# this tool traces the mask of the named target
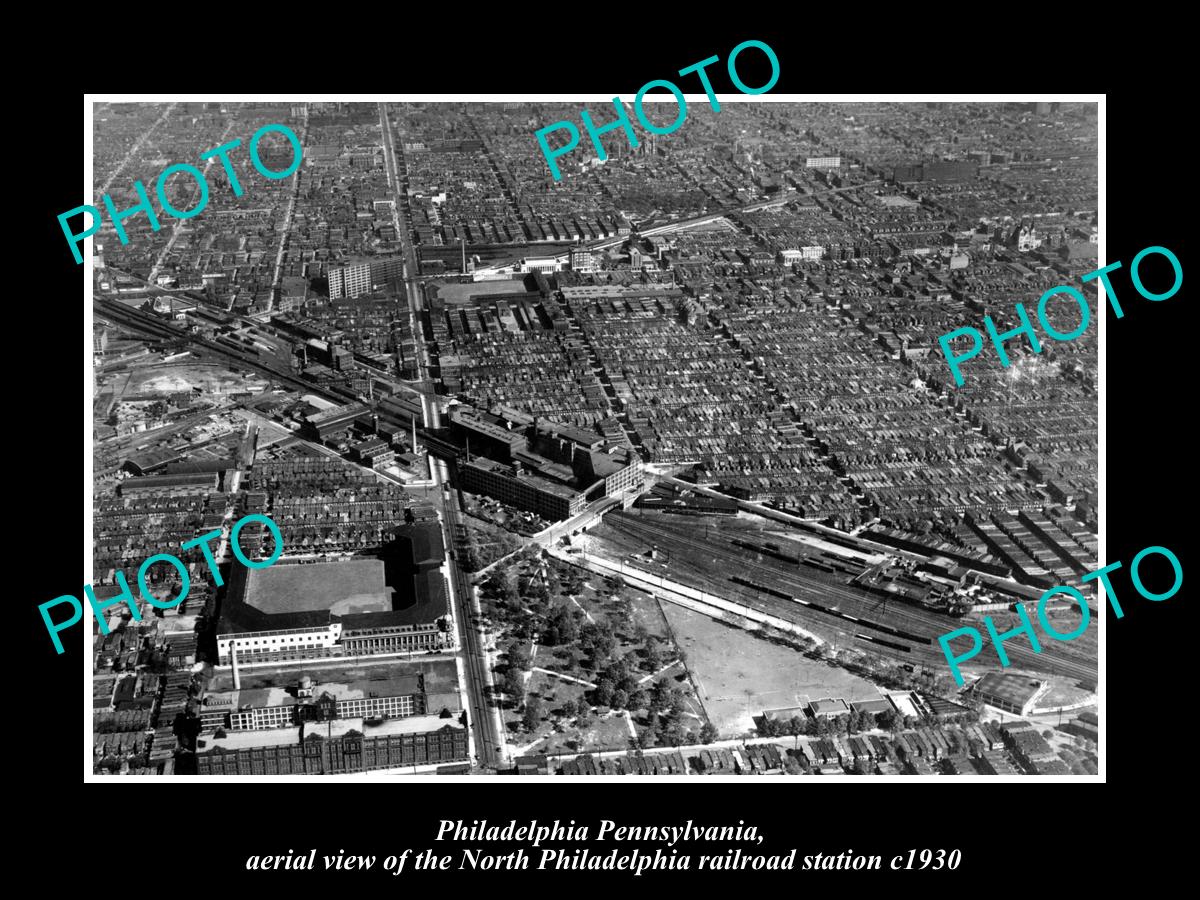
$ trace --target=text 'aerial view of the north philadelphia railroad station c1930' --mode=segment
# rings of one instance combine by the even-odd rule
[[[1097,316],[1098,218],[1097,102],[808,102],[723,95],[719,113],[698,101],[670,136],[612,129],[599,138],[606,150],[558,154],[554,179],[535,133],[551,122],[612,119],[612,102],[92,102],[92,195],[62,230],[92,272],[92,586],[92,742],[94,774],[243,776],[377,774],[716,776],[749,775],[1095,775],[1098,767],[1098,617],[1101,593],[1085,584],[1092,624],[1071,641],[1007,639],[1005,666],[990,646],[951,671],[938,638],[959,628],[1013,630],[1052,586],[1073,583],[1098,567],[1098,329],[1072,340],[979,355],[958,386],[937,339],[987,315],[1004,332],[1053,285],[1079,284]],[[182,603],[152,603],[132,584],[140,562],[163,552],[179,559],[191,583]],[[1089,611],[1064,594],[1045,604],[1046,622],[1064,635]],[[156,564],[144,574],[150,597],[178,597],[181,568]],[[1045,312],[1057,332],[1072,332],[1080,309],[1063,302]]]

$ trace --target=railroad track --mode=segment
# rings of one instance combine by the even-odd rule
[[[358,395],[348,387],[319,385],[300,378],[290,372],[271,365],[254,353],[237,349],[180,329],[152,314],[125,306],[117,302],[97,297],[93,303],[105,317],[134,330],[157,337],[181,341],[206,352],[236,362],[243,367],[256,371],[294,390],[319,396],[339,404],[358,401]],[[412,420],[392,412],[380,404],[375,410],[381,420],[408,428]],[[420,426],[417,432],[423,437],[428,436]]]
[[[708,558],[726,563],[729,571],[753,571],[799,591],[820,592],[839,600],[861,606],[870,604],[872,599],[823,582],[814,585],[796,576],[748,559],[736,550],[723,547],[719,544],[692,539],[663,526],[644,522],[626,513],[612,513],[605,517],[605,523],[645,543],[673,543],[680,547],[698,551]],[[1048,656],[1044,650],[1052,644],[1042,640],[1043,653],[1039,653],[1011,643],[1004,648],[1014,664],[1021,667],[1079,679],[1094,680],[1096,676],[1096,665],[1077,661],[1059,654]],[[907,627],[930,630],[931,640],[947,632],[958,620],[942,619],[911,606],[898,606],[890,614],[890,618]],[[796,613],[798,604],[777,600],[778,606],[759,596],[763,605]],[[930,655],[944,661],[935,643]],[[869,624],[867,620],[859,616],[856,624]]]

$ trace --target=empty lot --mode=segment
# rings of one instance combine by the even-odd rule
[[[751,732],[754,728],[753,718],[764,709],[796,706],[823,697],[840,697],[848,700],[872,699],[881,696],[875,685],[842,669],[808,658],[792,648],[775,644],[746,631],[732,627],[672,603],[664,603],[663,608],[680,647],[687,652],[688,662],[710,720],[724,738]]]

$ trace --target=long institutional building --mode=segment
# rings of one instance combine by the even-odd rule
[[[445,551],[437,522],[424,522],[397,528],[397,550],[406,571],[394,588],[385,582],[385,560],[373,559],[297,564],[278,563],[264,570],[234,566],[217,633],[219,665],[231,665],[234,650],[240,664],[271,660],[298,660],[340,656],[358,656],[441,649],[454,643],[444,578],[441,569]]]
[[[427,704],[422,675],[398,675],[388,679],[314,685],[310,677],[302,677],[294,690],[276,687],[206,693],[200,715],[203,729],[224,728],[235,731],[260,730],[292,726],[314,718],[310,710],[321,710],[321,718],[393,719],[425,714]]]
[[[640,457],[627,446],[615,444],[590,431],[529,416],[518,411],[502,408],[493,414],[462,405],[451,412],[450,419],[454,437],[469,449],[467,459],[459,463],[458,469],[464,490],[487,495],[550,520],[566,519],[583,511],[589,502],[605,496],[614,496],[643,483],[644,475]]]
[[[458,720],[425,715],[390,720],[380,723],[368,723],[361,719],[347,719],[258,732],[233,732],[223,738],[206,737],[204,749],[196,754],[197,775],[339,774],[364,771],[468,762],[469,746],[467,730]]]

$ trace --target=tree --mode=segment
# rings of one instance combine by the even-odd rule
[[[531,665],[531,659],[521,644],[514,644],[509,650],[507,656],[509,667],[523,672],[529,670]]]
[[[622,623],[627,625],[633,619],[634,613],[634,608],[631,598],[623,594],[618,599],[617,609],[617,613]]]
[[[701,728],[699,738],[702,743],[707,744],[711,744],[718,736],[718,732],[711,722],[706,721]]]
[[[531,732],[535,730],[541,719],[541,703],[539,699],[536,695],[531,695],[526,701],[522,719],[523,724],[527,731]]]
[[[678,687],[672,686],[669,691],[668,709],[673,716],[678,716],[684,711],[686,703],[683,693]]]
[[[610,626],[587,623],[580,628],[579,639],[579,644],[592,662],[592,667],[596,668],[611,656],[616,646],[616,640]]]
[[[511,628],[513,636],[519,640],[526,640],[530,638],[533,632],[535,623],[533,617],[527,612],[522,610],[513,615]]]
[[[594,692],[595,701],[597,705],[611,707],[613,702],[613,697],[615,686],[611,679],[606,677],[600,679]]]
[[[514,668],[509,668],[506,672],[502,681],[502,689],[514,702],[519,701],[524,692],[524,681],[519,671]]]
[[[629,694],[624,690],[619,688],[613,691],[612,698],[610,705],[613,709],[618,710],[625,709],[629,701]]]
[[[642,746],[646,748],[652,748],[661,744],[662,742],[660,731],[656,725],[648,728],[641,734]]]
[[[644,657],[645,665],[648,671],[653,672],[657,672],[663,665],[661,652],[655,643],[651,643],[646,646]]]
[[[544,603],[550,599],[550,593],[543,578],[532,577],[526,587],[526,593],[529,598]]]
[[[668,684],[662,680],[654,683],[649,693],[648,708],[651,712],[657,712],[669,708],[671,699],[671,690]]]
[[[621,657],[612,660],[608,665],[605,671],[605,677],[612,681],[615,687],[620,688],[627,693],[636,688],[636,682],[630,674],[625,657]]]
[[[579,637],[579,630],[576,618],[563,606],[559,606],[548,615],[547,623],[542,635],[544,643],[554,646],[575,643]]]
[[[805,724],[803,720],[796,716],[792,716],[787,723],[788,733],[794,737],[794,747],[798,747],[798,737],[805,732]]]

